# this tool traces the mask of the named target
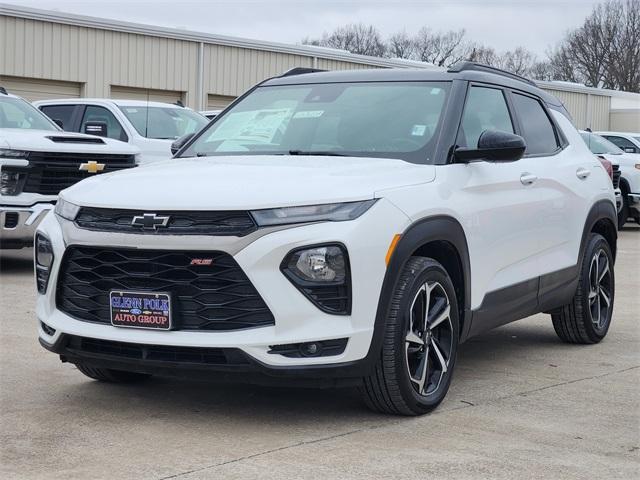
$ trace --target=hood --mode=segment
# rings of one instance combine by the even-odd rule
[[[7,148],[18,150],[48,152],[91,153],[122,154],[138,154],[140,149],[127,143],[112,139],[83,134],[51,130],[11,129],[0,129],[0,138]]]
[[[431,165],[416,165],[401,160],[376,158],[309,156],[232,156],[200,158],[174,159],[139,168],[96,176],[83,181],[64,191],[63,198],[78,205],[100,207],[169,210],[240,210],[329,203],[360,200],[373,198],[378,190],[430,182],[435,178],[435,167]]]

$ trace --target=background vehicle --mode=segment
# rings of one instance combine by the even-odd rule
[[[34,102],[37,107],[67,131],[89,133],[130,143],[141,150],[140,163],[144,164],[160,160],[165,160],[171,157],[170,146],[175,139],[184,135],[197,132],[207,124],[207,118],[192,110],[175,104],[134,100],[121,100],[80,98],[73,99],[49,100]]]
[[[140,380],[151,374],[222,376],[228,379],[318,386],[359,385],[369,407],[392,414],[417,415],[430,411],[442,401],[451,383],[459,343],[484,331],[541,312],[549,312],[557,334],[564,342],[590,344],[603,340],[611,323],[615,290],[614,263],[617,235],[615,201],[610,178],[563,112],[559,101],[520,76],[465,62],[444,71],[408,70],[362,70],[308,73],[292,72],[260,83],[180,149],[177,162],[164,162],[68,188],[53,214],[38,227],[36,265],[39,274],[37,308],[40,342],[91,378],[106,381]],[[85,274],[89,264],[97,275]]]
[[[616,166],[619,173],[614,172],[614,188],[620,188],[620,199],[619,222],[618,227],[621,229],[630,217],[640,224],[640,156],[624,152],[612,142],[601,136],[590,132],[582,132],[581,134],[592,152],[597,155],[603,156]]]
[[[640,154],[640,133],[618,132],[594,132],[610,141],[626,153],[633,154]]]
[[[19,97],[6,93],[3,88],[0,92],[0,248],[19,248],[32,245],[35,229],[45,214],[53,208],[59,192],[81,180],[94,175],[136,166],[137,148],[118,141],[86,135],[66,133],[32,105]]]

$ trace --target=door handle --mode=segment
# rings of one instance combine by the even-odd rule
[[[536,175],[529,173],[523,173],[520,178],[521,183],[524,185],[530,185],[534,183],[538,178]]]
[[[579,179],[583,180],[587,178],[590,175],[591,171],[585,168],[581,167],[576,171],[576,175]]]

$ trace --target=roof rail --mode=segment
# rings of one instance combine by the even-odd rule
[[[8,95],[8,93],[6,89],[5,88],[5,87],[0,86],[0,94]]]
[[[286,77],[291,76],[303,74],[321,72],[325,72],[326,70],[314,68],[304,67],[295,67],[288,70],[279,76],[278,78]]]
[[[525,77],[491,66],[469,61],[462,61],[450,66],[447,71],[453,73],[457,73],[463,71],[476,71],[492,73],[528,83],[529,85],[537,86],[533,81]]]

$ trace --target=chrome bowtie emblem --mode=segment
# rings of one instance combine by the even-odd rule
[[[170,217],[168,216],[158,216],[153,213],[146,213],[141,216],[134,216],[131,225],[145,229],[155,230],[160,227],[167,227]]]

